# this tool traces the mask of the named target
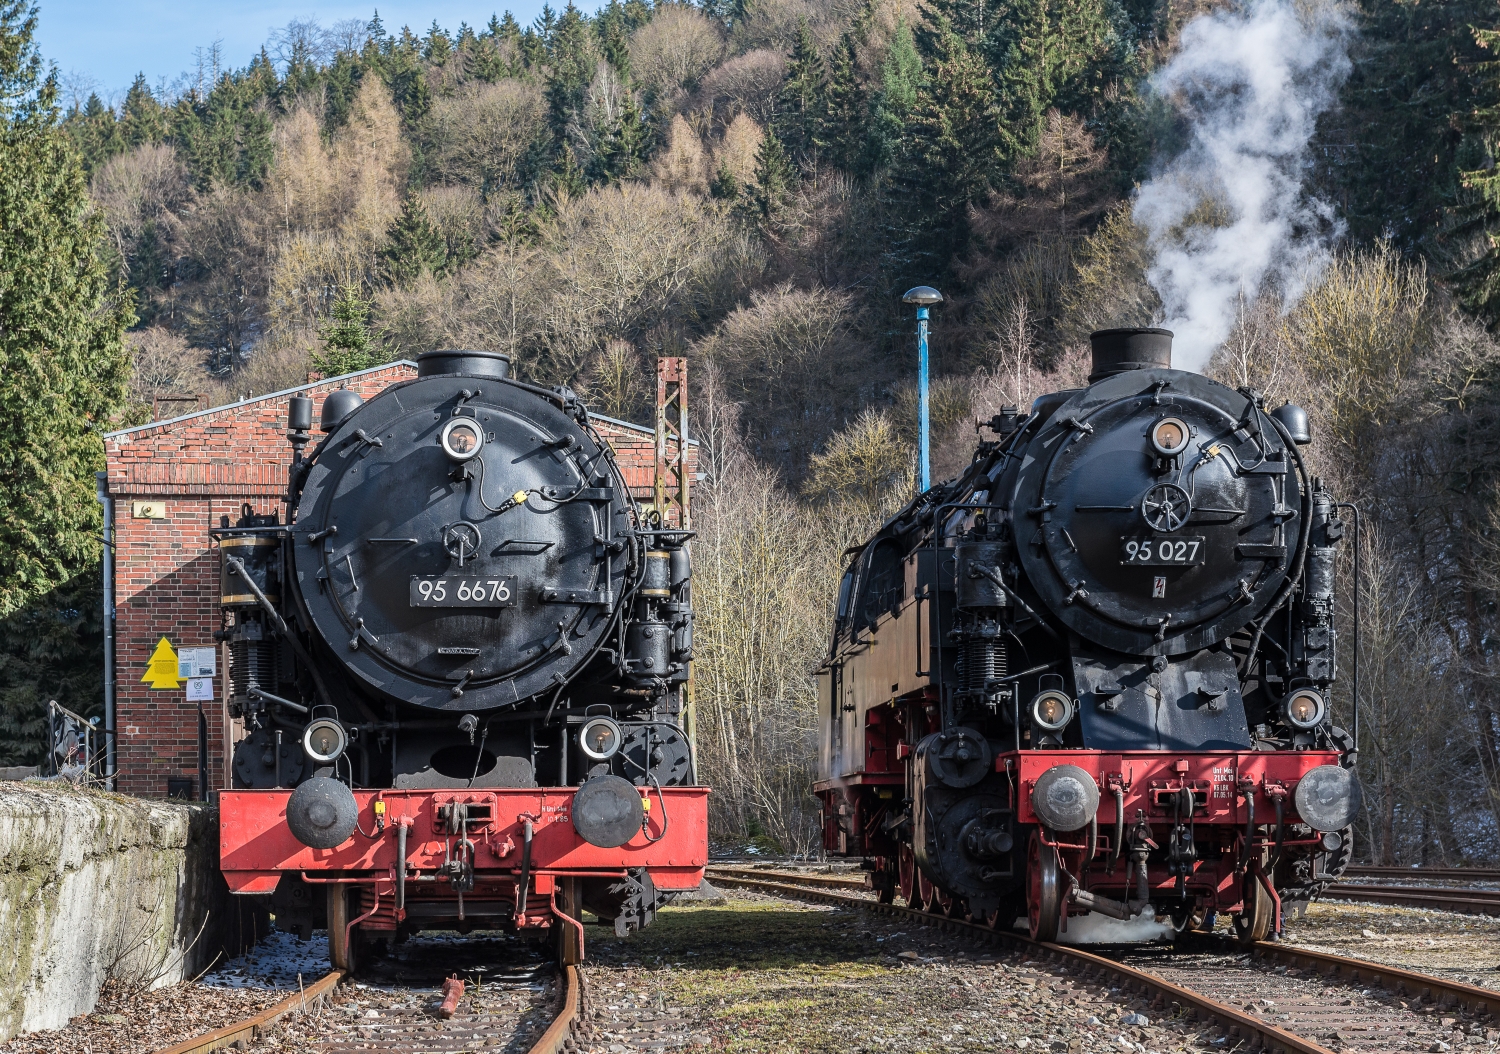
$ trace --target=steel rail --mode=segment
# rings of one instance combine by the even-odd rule
[[[245,1048],[257,1041],[272,1023],[292,1013],[304,1012],[319,1005],[346,976],[345,971],[335,969],[301,992],[296,993],[246,1019],[159,1050],[155,1054],[206,1054],[239,1044]],[[562,1054],[581,1027],[582,979],[577,967],[569,964],[560,971],[558,979],[561,988],[558,1013],[538,1041],[529,1048],[528,1054]]]
[[[1305,948],[1283,942],[1259,942],[1247,948],[1236,941],[1204,934],[1203,941],[1222,944],[1231,949],[1249,952],[1252,956],[1301,969],[1312,969],[1324,978],[1352,984],[1373,985],[1419,1001],[1430,1001],[1440,1008],[1454,1008],[1476,1014],[1500,1012],[1500,992],[1384,964]],[[724,872],[745,869],[711,868],[717,880],[755,885],[774,885],[761,879],[738,879]],[[907,908],[898,908],[900,912],[927,920],[950,923],[954,920]],[[881,909],[889,907],[858,898],[835,898]],[[1019,943],[1036,944],[1017,934],[1004,933]],[[987,933],[999,932],[963,922],[964,927]],[[782,873],[795,883],[805,876]]]
[[[710,867],[714,881],[902,917],[949,932],[1021,949],[1039,958],[1070,962],[1081,967],[1083,979],[1108,978],[1125,992],[1152,996],[1156,1006],[1169,1007],[1175,1003],[1192,1017],[1215,1021],[1224,1029],[1232,1041],[1239,1040],[1248,1049],[1258,1049],[1269,1054],[1331,1054],[1328,1048],[1154,975],[1074,947],[1036,941],[1011,932],[868,899],[828,892],[824,889],[756,878],[740,878]]]
[[[1404,994],[1416,1000],[1430,1000],[1441,1008],[1453,1007],[1476,1013],[1494,1013],[1500,1010],[1500,992],[1382,964],[1304,948],[1284,943],[1259,942],[1248,949],[1252,956],[1271,960],[1301,969],[1313,969],[1323,977],[1345,982],[1379,986],[1398,995]]]
[[[259,1039],[269,1025],[294,1012],[304,1012],[321,1004],[345,976],[345,971],[335,969],[304,989],[245,1019],[159,1050],[155,1054],[204,1054],[238,1044],[248,1047]]]
[[[1500,915],[1500,891],[1470,890],[1460,888],[1377,886],[1337,884],[1326,889],[1319,895],[1320,899],[1347,902],[1369,902],[1423,908],[1475,915]]]
[[[559,1012],[542,1036],[530,1049],[529,1054],[561,1054],[579,1029],[582,1019],[582,978],[577,966],[571,964],[564,967],[559,976],[559,982],[562,987]]]
[[[708,869],[718,875],[750,879],[762,879],[769,878],[784,879],[792,883],[827,888],[871,889],[864,877],[809,874],[774,870],[709,865]]]
[[[1410,879],[1417,880],[1446,879],[1476,881],[1500,881],[1500,869],[1460,867],[1430,867],[1368,866],[1355,865],[1347,868],[1344,873],[1345,877]]]

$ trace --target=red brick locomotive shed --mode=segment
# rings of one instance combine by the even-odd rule
[[[389,385],[416,377],[416,364],[406,360],[105,435],[107,470],[101,480],[101,497],[112,512],[114,627],[115,787],[135,795],[200,794],[198,702],[188,702],[184,686],[152,687],[146,673],[159,641],[165,637],[174,649],[216,647],[212,634],[219,629],[218,558],[208,533],[225,515],[236,521],[246,503],[257,513],[285,512],[283,505],[290,451],[285,435],[288,400],[292,395],[309,395],[317,406],[332,389],[347,388],[368,399]],[[650,504],[657,473],[654,429],[594,416],[593,425],[615,451],[626,481],[636,499]],[[202,705],[208,720],[207,790],[228,786],[226,758],[237,735],[223,704],[227,655],[219,653],[212,701]],[[684,475],[696,478],[696,444],[689,440]]]

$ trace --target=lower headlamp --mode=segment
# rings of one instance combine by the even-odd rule
[[[1288,724],[1299,730],[1311,730],[1321,725],[1327,714],[1327,703],[1322,694],[1312,689],[1299,689],[1287,696],[1282,705],[1283,715]]]
[[[1075,709],[1072,698],[1064,692],[1056,689],[1050,689],[1040,692],[1031,702],[1031,715],[1034,726],[1048,732],[1062,731],[1073,719]]]
[[[316,764],[331,764],[343,755],[348,745],[348,733],[338,721],[328,718],[319,718],[311,722],[305,729],[302,741],[304,753]]]

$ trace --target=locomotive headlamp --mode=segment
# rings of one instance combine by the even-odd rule
[[[1159,455],[1170,457],[1182,453],[1188,445],[1190,434],[1188,427],[1181,419],[1168,417],[1159,421],[1153,426],[1150,434],[1152,446]]]
[[[461,417],[450,419],[441,431],[440,440],[444,451],[450,459],[461,462],[470,459],[478,453],[484,441],[483,431],[476,420]]]
[[[613,719],[606,717],[594,717],[585,722],[579,731],[579,743],[581,751],[588,757],[597,761],[605,761],[617,753],[623,743],[624,736],[620,727]]]
[[[331,764],[343,754],[348,744],[348,734],[338,721],[327,718],[320,718],[310,723],[305,730],[302,743],[304,751],[313,762],[319,764]]]
[[[1072,698],[1060,690],[1049,689],[1041,692],[1033,699],[1031,706],[1032,722],[1039,728],[1048,732],[1057,732],[1066,727],[1074,716],[1075,708]]]
[[[1318,692],[1308,689],[1301,689],[1288,696],[1283,704],[1283,713],[1287,723],[1300,730],[1310,730],[1322,724],[1327,712],[1327,705],[1323,696]]]

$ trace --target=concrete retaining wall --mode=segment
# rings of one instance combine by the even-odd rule
[[[0,784],[0,1042],[20,1032],[59,1027],[94,1008],[104,983],[152,989],[175,983],[204,970],[227,943],[254,939],[254,926],[242,933],[238,909],[219,876],[216,810],[205,804],[143,800],[51,783],[28,782]]]

